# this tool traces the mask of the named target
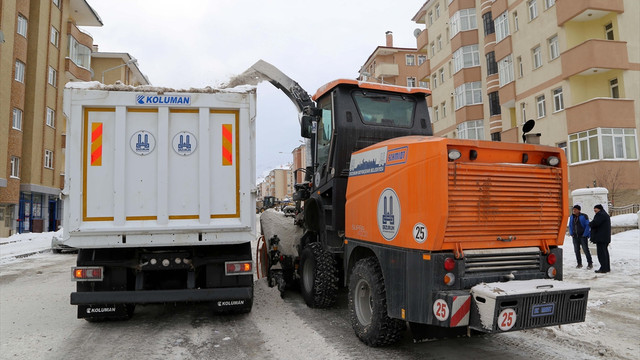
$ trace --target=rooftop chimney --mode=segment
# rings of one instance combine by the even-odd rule
[[[386,46],[389,47],[393,47],[393,35],[392,31],[386,31]]]

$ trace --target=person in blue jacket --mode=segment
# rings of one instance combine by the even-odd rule
[[[569,232],[573,239],[573,244],[577,262],[577,268],[583,268],[580,248],[584,252],[588,263],[587,268],[588,270],[593,268],[592,258],[588,246],[588,239],[590,235],[591,229],[589,225],[589,220],[586,214],[581,213],[581,205],[574,205],[570,219],[569,228]]]

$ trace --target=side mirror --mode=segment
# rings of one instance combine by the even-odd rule
[[[301,137],[311,139],[315,133],[316,131],[317,122],[315,121],[313,116],[305,115],[303,115],[301,119]]]

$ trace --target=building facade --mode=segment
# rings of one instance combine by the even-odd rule
[[[608,188],[614,205],[640,201],[640,164],[638,156],[638,131],[640,127],[640,41],[636,33],[640,2],[632,0],[582,0],[430,0],[425,2],[411,20],[425,27],[417,38],[417,52],[427,56],[426,67],[419,75],[419,81],[428,82],[433,93],[428,102],[432,108],[432,120],[435,134],[439,136],[513,142],[522,142],[522,126],[528,120],[535,120],[534,133],[540,133],[540,144],[562,147],[566,152],[569,163],[569,189],[599,186]]]
[[[119,81],[123,84],[135,86],[150,85],[149,79],[140,70],[137,60],[127,53],[111,52],[99,52],[98,46],[94,45],[92,49],[91,58],[91,64],[93,72],[92,80],[100,82],[104,84],[113,84]]]
[[[258,185],[259,190],[258,199],[260,200],[267,196],[274,196],[279,201],[287,199],[291,199],[293,188],[293,175],[291,169],[273,169],[265,178],[263,182]]]
[[[63,87],[67,81],[91,81],[91,57],[92,37],[78,26],[103,26],[100,18],[85,1],[57,0],[19,0],[1,2],[2,9],[0,23],[4,39],[0,46],[0,126],[0,236],[8,236],[17,232],[37,232],[58,230],[61,217],[61,203],[59,197],[64,181],[65,119],[62,108]]]

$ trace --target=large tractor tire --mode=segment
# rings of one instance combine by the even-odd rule
[[[386,291],[381,269],[376,258],[371,257],[358,260],[353,269],[349,281],[348,301],[350,318],[353,329],[360,340],[366,344],[374,347],[390,345],[398,341],[406,327],[406,323],[399,319],[390,318],[387,313],[386,296]]]
[[[325,251],[319,242],[315,242],[307,245],[303,250],[301,254],[299,272],[300,272],[301,292],[306,303],[309,307],[316,308],[326,308],[332,306],[336,301],[338,286],[337,287],[338,279],[336,262],[331,253]]]

